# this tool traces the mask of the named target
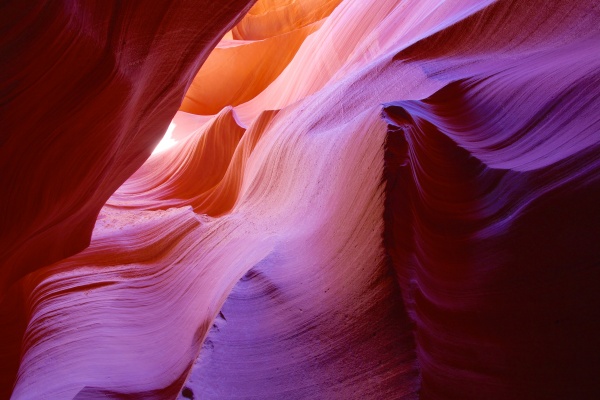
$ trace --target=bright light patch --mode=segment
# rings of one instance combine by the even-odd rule
[[[177,125],[171,122],[164,136],[152,153],[152,155],[163,152],[164,151],[174,146],[177,142],[174,138],[173,140],[172,134],[176,126]]]

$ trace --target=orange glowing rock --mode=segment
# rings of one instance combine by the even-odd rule
[[[337,399],[600,399],[596,375],[600,367],[599,319],[600,155],[600,29],[595,1],[439,0],[261,0],[252,7],[245,2],[166,3],[159,8],[75,5],[59,2],[31,8],[27,18],[18,15],[24,8],[10,7],[12,40],[24,29],[29,34],[5,51],[16,60],[8,71],[8,113],[1,114],[10,135],[0,135],[2,263],[5,288],[0,306],[0,396],[16,399],[178,398]],[[155,149],[160,133],[167,131],[161,146]]]

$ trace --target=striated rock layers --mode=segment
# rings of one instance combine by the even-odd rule
[[[596,1],[438,0],[265,0],[227,2],[154,2],[135,5],[109,2],[8,3],[2,11],[4,81],[0,154],[0,243],[2,270],[0,397],[19,399],[593,399],[600,398],[600,291],[600,4]],[[170,148],[153,151],[168,126]]]

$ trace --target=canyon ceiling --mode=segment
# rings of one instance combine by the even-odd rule
[[[0,4],[1,102],[0,125],[0,399],[508,399],[600,399],[600,1],[596,0],[163,0],[141,1],[95,0],[9,0]]]

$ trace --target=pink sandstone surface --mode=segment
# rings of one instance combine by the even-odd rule
[[[244,0],[134,3],[58,1],[1,5],[3,81],[0,144],[0,322],[0,399],[600,399],[600,130],[600,5],[597,1],[439,0]],[[168,148],[156,144],[167,130]]]

